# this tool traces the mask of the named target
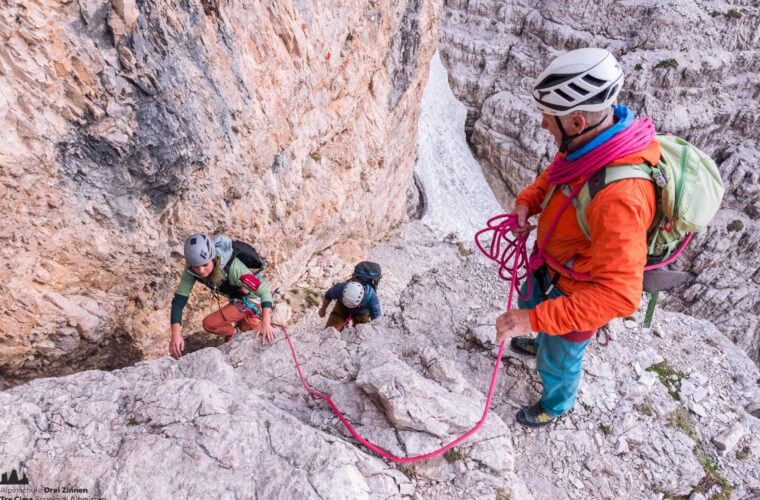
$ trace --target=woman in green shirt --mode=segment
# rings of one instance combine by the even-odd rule
[[[169,349],[170,354],[176,357],[180,356],[184,348],[184,341],[181,335],[181,327],[182,313],[195,282],[199,281],[210,289],[215,294],[222,294],[230,300],[229,304],[204,318],[203,326],[206,331],[225,337],[228,342],[237,331],[259,330],[255,336],[262,335],[262,341],[272,341],[276,336],[271,324],[272,296],[266,283],[258,274],[252,271],[237,257],[231,240],[224,236],[218,236],[212,241],[207,235],[199,233],[190,236],[185,242],[184,251],[186,266],[172,301],[171,318],[171,329],[172,333]],[[261,313],[261,322],[253,313]]]

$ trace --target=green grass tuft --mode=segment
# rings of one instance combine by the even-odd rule
[[[462,257],[466,257],[472,253],[465,247],[465,246],[463,242],[458,241],[457,244],[458,250],[460,254]]]
[[[666,59],[659,62],[655,65],[655,68],[677,68],[679,65],[677,60],[673,58],[669,58],[671,59]]]
[[[648,367],[645,371],[653,372],[657,374],[660,381],[667,389],[672,398],[677,401],[681,401],[678,392],[680,381],[686,376],[684,373],[676,371],[670,368],[667,363],[667,359],[659,363]]]
[[[495,494],[496,492],[496,500],[511,500],[511,494],[506,492],[507,491],[503,488],[497,488]]]
[[[667,416],[668,426],[675,427],[695,441],[697,441],[697,437],[696,433],[694,420],[689,413],[684,407],[680,406]]]
[[[739,10],[735,9],[731,9],[724,15],[730,19],[738,19],[742,17],[742,13]]]
[[[459,460],[464,460],[466,457],[462,452],[453,448],[446,451],[443,455],[447,462],[451,464]]]
[[[635,404],[634,407],[635,409],[644,415],[648,416],[652,416],[654,412],[653,411],[650,405],[646,403]]]

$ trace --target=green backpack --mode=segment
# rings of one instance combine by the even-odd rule
[[[648,255],[646,265],[653,265],[667,260],[683,243],[690,233],[697,232],[706,227],[718,210],[724,193],[724,186],[715,162],[703,152],[683,139],[672,135],[657,134],[656,139],[661,145],[661,160],[653,167],[647,164],[623,165],[603,168],[589,178],[572,202],[575,207],[578,224],[587,239],[591,240],[586,214],[586,208],[597,193],[611,183],[628,178],[642,178],[652,180],[655,184],[656,210],[652,223],[647,232]],[[644,325],[649,328],[659,292],[668,288],[660,287],[655,291],[647,291],[650,300]],[[544,209],[554,191],[554,187],[541,205]],[[562,188],[566,195],[570,196],[569,185]]]

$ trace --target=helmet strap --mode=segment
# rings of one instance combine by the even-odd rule
[[[559,147],[559,152],[564,153],[568,151],[569,144],[576,138],[597,127],[603,123],[607,119],[608,115],[604,116],[600,121],[593,125],[584,129],[579,133],[572,135],[568,135],[565,130],[561,122],[560,117],[555,115],[555,120],[561,133],[562,137],[561,143]]]

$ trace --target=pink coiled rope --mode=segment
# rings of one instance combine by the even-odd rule
[[[555,185],[568,183],[579,178],[592,175],[605,166],[618,159],[643,150],[654,140],[656,131],[650,117],[639,120],[635,120],[627,127],[602,144],[575,160],[567,160],[559,156],[555,158],[548,170],[548,183]]]
[[[547,261],[556,270],[562,270],[574,279],[591,280],[591,275],[573,271],[546,254],[544,250],[563,212],[577,195],[591,176],[607,165],[618,159],[643,150],[654,140],[656,131],[650,118],[635,120],[627,127],[602,144],[575,160],[568,160],[558,155],[548,169],[548,182],[554,185],[565,184],[579,178],[586,177],[586,181],[580,182],[564,200],[543,239],[535,248],[526,265],[526,274],[536,270]],[[665,266],[678,257],[690,240],[694,233],[689,233],[676,251],[665,261],[645,267],[644,272]],[[505,216],[498,216],[489,220],[489,227],[478,234],[491,229],[504,234],[504,228],[490,227],[492,222]],[[503,259],[498,260],[485,251],[478,242],[479,248],[490,258],[501,263],[500,274],[503,278]],[[492,254],[497,235],[494,235],[491,245]]]
[[[499,277],[505,280],[511,280],[510,297],[510,306],[513,292],[515,288],[519,296],[527,301],[531,294],[531,283],[529,279],[527,295],[523,296],[520,290],[520,285],[532,270],[529,265],[530,261],[527,254],[526,243],[528,236],[528,231],[513,236],[512,231],[519,227],[516,215],[512,214],[504,214],[488,219],[487,227],[475,233],[475,243],[482,253],[491,260],[499,264]],[[488,233],[492,232],[490,245],[487,251],[482,245],[480,241],[482,235]],[[524,273],[520,274],[520,269],[524,269]],[[508,265],[512,262],[512,268]]]
[[[397,457],[380,448],[359,435],[333,402],[330,397],[309,387],[303,376],[292,342],[284,326],[277,324],[272,325],[281,328],[287,338],[300,379],[307,392],[326,401],[350,433],[360,442],[368,448],[380,455],[394,462],[401,463],[414,462],[434,457],[446,451],[460,443],[477,431],[484,423],[488,413],[498,373],[498,369],[503,352],[505,342],[501,343],[497,357],[482,417],[478,423],[469,431],[455,440],[444,446],[427,454],[411,457]],[[516,241],[509,243],[514,250],[507,255],[505,250],[503,257],[510,257],[514,255],[514,261],[511,269],[502,263],[499,274],[502,278],[511,280],[507,310],[510,308],[516,283],[517,270],[527,262],[527,256],[524,248],[527,235],[520,235]],[[510,231],[518,227],[516,217],[512,214],[497,217],[501,220],[499,227],[505,231]],[[512,277],[505,277],[503,272],[513,272]],[[490,230],[489,227],[477,234]],[[475,239],[479,249],[483,249]],[[494,219],[489,220],[489,226]]]

